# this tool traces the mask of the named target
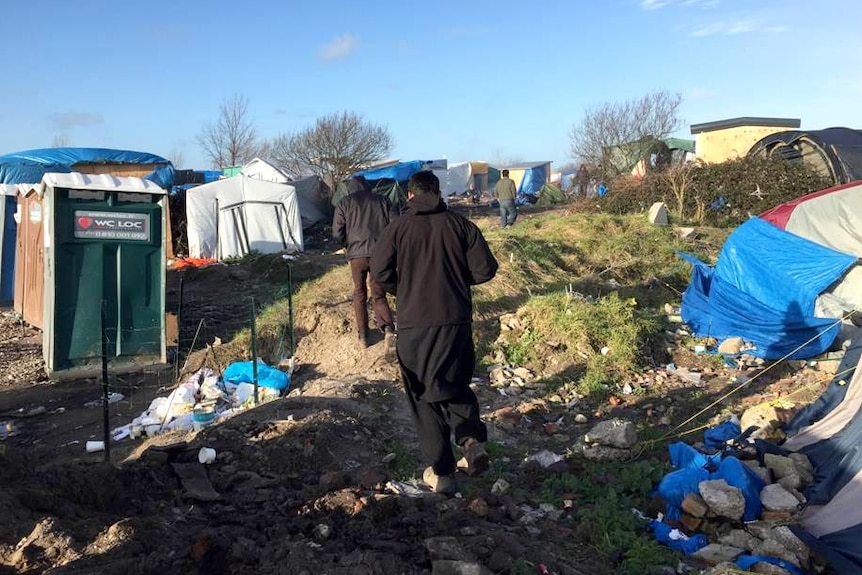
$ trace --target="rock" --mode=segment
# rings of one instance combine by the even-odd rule
[[[494,483],[491,489],[492,494],[497,495],[501,495],[506,493],[510,488],[510,484],[504,479],[500,478]]]
[[[319,524],[315,526],[313,531],[315,539],[319,541],[325,541],[329,539],[332,533],[332,530],[330,526],[326,524]]]
[[[588,421],[588,417],[581,413],[578,413],[574,418],[575,423],[582,424],[587,423]]]
[[[677,235],[682,239],[694,239],[697,235],[694,227],[675,227],[674,230]]]
[[[747,466],[753,471],[763,480],[766,485],[772,483],[772,478],[770,472],[767,468],[760,465],[758,461],[754,460],[744,460],[743,463]]]
[[[489,375],[492,385],[499,386],[506,384],[509,378],[503,368],[496,368],[491,371]]]
[[[683,527],[686,533],[696,533],[700,528],[704,521],[702,518],[694,517],[686,513],[683,513],[679,520]]]
[[[508,313],[510,314],[504,314],[500,316],[499,321],[502,329],[507,331],[520,330],[524,328],[518,316],[515,314]]]
[[[776,408],[767,401],[746,410],[740,419],[740,425],[742,430],[746,430],[753,426],[757,428],[756,437],[760,438],[768,435],[780,425],[780,418]]]
[[[702,548],[692,555],[693,558],[706,562],[712,565],[719,564],[725,562],[732,562],[745,551],[736,547],[712,543]]]
[[[702,497],[695,493],[691,493],[686,496],[681,505],[683,511],[696,518],[702,518],[706,516],[709,510],[709,507]]]
[[[381,462],[385,464],[388,464],[394,462],[397,458],[397,454],[393,452],[391,452],[382,458]]]
[[[479,517],[486,517],[489,512],[489,507],[487,502],[481,497],[478,497],[472,500],[471,500],[468,506],[468,510]]]
[[[722,479],[714,480],[704,481],[699,484],[699,491],[701,496],[713,513],[722,517],[726,517],[736,521],[740,520],[744,514],[745,506],[745,502],[744,497],[740,489],[729,485]]]
[[[796,536],[788,526],[784,525],[773,527],[769,534],[769,538],[773,539],[785,548],[793,553],[799,559],[799,565],[807,568],[810,560],[810,550],[808,546]]]
[[[775,557],[796,565],[797,567],[800,566],[800,562],[798,558],[795,554],[773,539],[769,539],[758,543],[752,551],[752,555],[757,555],[769,557]]]
[[[791,575],[791,573],[785,569],[773,564],[764,562],[758,562],[751,567],[751,572],[763,575]]]
[[[772,471],[777,480],[788,476],[796,472],[796,464],[791,458],[769,453],[766,453],[763,458],[765,466]]]
[[[814,472],[814,468],[807,456],[801,453],[792,453],[788,456],[796,465],[796,470],[804,477],[811,476],[813,479],[808,481],[809,484],[813,480]]]
[[[632,450],[628,449],[622,449],[599,445],[585,446],[580,452],[583,457],[592,461],[618,461],[630,458],[632,455]]]
[[[474,562],[445,560],[439,560],[432,563],[432,575],[494,575],[493,572],[482,565]]]
[[[740,529],[736,529],[731,531],[727,534],[719,538],[719,543],[730,546],[739,548],[750,552],[754,547],[760,543],[758,539],[746,531]]]
[[[735,564],[731,562],[722,562],[707,570],[702,572],[702,575],[727,575],[739,571]]]
[[[774,522],[779,521],[787,521],[791,519],[793,515],[793,513],[789,511],[777,511],[763,510],[761,514],[761,519],[764,521],[770,521]]]
[[[385,484],[388,480],[387,474],[377,469],[370,467],[366,467],[359,471],[357,479],[360,486],[366,489],[373,489],[376,485]]]
[[[794,471],[778,480],[777,483],[789,491],[798,491],[803,488],[805,484],[801,476],[794,470]]]
[[[760,496],[763,506],[770,511],[795,511],[800,503],[795,495],[780,485],[778,484],[771,484],[763,488]]]
[[[745,344],[743,338],[739,337],[731,337],[724,340],[718,347],[718,352],[722,354],[733,355],[739,354],[742,350]]]
[[[347,479],[345,475],[342,471],[331,471],[321,474],[319,481],[319,485],[322,490],[327,491],[336,491],[347,486]]]
[[[655,202],[650,208],[647,216],[649,222],[655,225],[664,226],[669,224],[668,216],[668,211],[666,205],[662,202]]]
[[[441,536],[441,537],[428,538],[424,542],[425,547],[428,552],[432,562],[443,561],[452,561],[459,562],[464,561],[468,562],[475,561],[476,557],[462,545],[458,538],[454,537]]]
[[[600,422],[593,427],[584,438],[585,443],[618,448],[627,449],[632,447],[638,442],[636,427],[631,421],[620,419],[613,419]]]
[[[514,425],[519,424],[522,418],[522,415],[516,411],[510,406],[509,406],[498,409],[491,414],[491,418],[500,421],[498,422]]]
[[[518,367],[513,370],[513,376],[521,378],[525,380],[529,380],[534,377],[533,373],[529,369],[522,367]]]

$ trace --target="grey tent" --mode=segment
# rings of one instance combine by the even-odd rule
[[[778,132],[765,137],[755,143],[749,151],[749,155],[782,159],[793,162],[802,162],[814,168],[827,177],[831,178],[834,184],[843,184],[862,179],[862,131],[841,127],[834,127],[822,130],[808,131],[793,130]]]

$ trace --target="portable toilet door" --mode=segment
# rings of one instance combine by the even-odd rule
[[[18,184],[0,184],[0,193],[0,225],[2,229],[0,233],[0,305],[4,306],[11,305],[14,300],[15,278],[15,261],[17,238],[17,224],[16,220]]]
[[[42,184],[44,214],[45,276],[43,350],[47,374],[56,380],[98,375],[101,365],[103,336],[106,343],[108,366],[113,372],[134,371],[147,366],[166,362],[165,319],[165,232],[165,191],[152,182],[143,179],[72,173],[68,174],[45,174]]]
[[[38,188],[19,189],[16,219],[18,223],[15,260],[16,264],[15,273],[14,306],[24,321],[37,328],[42,329],[44,308],[44,213],[41,193]]]

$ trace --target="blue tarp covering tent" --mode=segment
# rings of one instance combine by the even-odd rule
[[[394,165],[358,171],[352,175],[357,176],[363,176],[366,180],[371,181],[386,179],[390,179],[399,182],[405,182],[416,173],[430,166],[431,162],[415,160],[415,161],[400,162]]]
[[[72,166],[84,164],[115,164],[154,165],[154,172],[145,177],[168,191],[173,183],[173,167],[169,160],[153,154],[133,151],[98,148],[51,148],[30,150],[0,156],[0,183],[40,183],[45,172],[66,173],[74,171]]]
[[[698,336],[718,338],[741,337],[757,347],[745,353],[767,359],[779,359],[790,353],[790,359],[804,359],[826,352],[839,332],[840,325],[835,319],[814,317],[816,298],[857,262],[854,256],[841,253],[784,231],[758,218],[752,218],[732,233],[721,250],[717,264],[714,268],[690,256],[682,256],[694,265],[691,283],[682,297],[682,318]]]
[[[111,165],[126,164],[143,166],[152,165],[154,171],[145,177],[168,191],[173,184],[173,166],[169,160],[152,154],[132,151],[97,148],[52,148],[29,150],[0,156],[0,184],[38,184],[45,173],[68,173],[74,171],[74,166],[107,164]],[[0,269],[0,303],[10,303],[14,296],[14,270],[17,224],[12,216],[16,212],[17,200],[16,196],[5,196],[5,216],[0,223],[3,227],[0,237],[2,241],[2,269]]]

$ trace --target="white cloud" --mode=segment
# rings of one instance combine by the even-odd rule
[[[785,32],[789,30],[789,26],[783,25],[777,25],[765,26],[754,20],[739,20],[730,22],[720,21],[713,22],[698,27],[691,31],[689,35],[693,37],[703,37],[717,35],[736,35],[757,33],[766,34],[776,34]]]
[[[673,0],[641,0],[640,3],[641,8],[645,10],[653,10],[662,8],[668,5],[672,4]]]
[[[700,101],[710,99],[716,96],[716,93],[706,88],[696,87],[688,91],[686,100],[687,99],[695,101]]]
[[[326,61],[331,61],[345,58],[355,51],[359,43],[359,39],[355,36],[351,34],[347,34],[338,37],[321,47],[317,54],[319,58]]]
[[[104,120],[101,114],[78,111],[71,111],[67,112],[50,114],[49,119],[56,129],[65,130],[71,128],[77,127],[92,126],[102,124]]]

